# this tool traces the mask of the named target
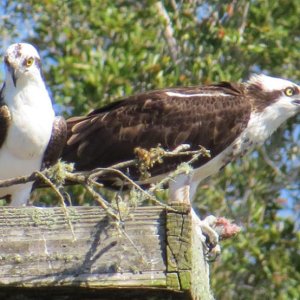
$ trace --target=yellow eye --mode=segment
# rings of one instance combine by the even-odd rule
[[[295,94],[295,90],[293,88],[289,87],[285,89],[284,92],[286,96],[290,97],[294,95]]]
[[[30,58],[26,59],[25,63],[26,67],[30,67],[34,62],[34,58],[32,57],[28,57]]]

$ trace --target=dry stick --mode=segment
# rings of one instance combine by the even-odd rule
[[[56,186],[52,183],[50,179],[45,176],[42,172],[38,171],[34,172],[36,173],[37,177],[41,178],[45,183],[51,187],[58,196],[61,202],[68,224],[72,233],[73,239],[73,241],[76,241],[76,238],[73,226],[68,212],[65,204],[63,195],[61,193]]]
[[[85,180],[95,173],[101,170],[104,172],[102,173],[104,173],[106,168],[96,168],[90,171],[86,171],[75,173],[67,173],[70,174],[74,174],[75,176],[75,181],[77,175],[82,176],[84,176]],[[136,164],[137,160],[136,159],[132,159],[134,160],[131,160],[115,164],[109,167],[110,168],[116,169],[120,169],[132,166]],[[99,172],[99,177],[101,174],[101,172]]]
[[[124,234],[124,235],[129,241],[134,248],[141,257],[143,261],[144,262],[148,263],[143,254],[134,242],[130,237],[125,230],[126,229],[121,229],[121,233]]]
[[[108,168],[98,168],[88,172],[80,172],[76,173],[66,172],[66,176],[65,179],[68,180],[83,184],[88,191],[107,213],[110,216],[118,222],[120,222],[119,216],[114,213],[108,203],[95,191],[91,185],[98,187],[102,187],[102,185],[93,180],[106,172],[112,172],[117,174],[122,177],[140,191],[148,198],[155,203],[172,211],[176,211],[175,209],[159,201],[150,193],[142,188],[126,175],[118,169],[125,168],[136,164],[139,160],[135,159],[132,160],[116,164]],[[74,242],[76,239],[72,223],[69,216],[64,200],[63,196],[59,190],[43,172],[37,171],[29,175],[0,181],[0,187],[5,187],[17,184],[25,183],[36,180],[37,178],[41,178],[49,187],[51,187],[58,196],[62,204],[63,210],[66,216],[68,224],[71,230]],[[188,155],[193,155],[192,159],[187,163],[191,163],[201,155],[209,155],[206,149],[202,148],[196,151],[184,151],[191,147],[188,145],[181,145],[171,152],[165,151],[163,152],[162,157],[170,157]],[[170,180],[172,174],[176,175],[176,169],[171,175],[165,178],[154,187],[148,190],[152,192],[163,184]],[[123,233],[140,255],[145,258],[128,235],[123,229]]]
[[[89,178],[88,178],[91,183],[96,187],[98,188],[102,188],[105,186],[103,184],[99,183],[96,181]]]
[[[285,177],[283,173],[282,172],[270,158],[267,153],[265,146],[264,146],[260,149],[261,155],[262,153],[263,158],[267,164],[271,167],[276,174],[277,175],[283,178]]]
[[[131,184],[137,189],[143,193],[148,198],[155,203],[168,209],[173,211],[177,211],[175,209],[168,205],[164,204],[158,200],[152,195],[150,193],[143,189],[136,183],[121,171],[113,168],[97,168],[98,172],[94,172],[96,173],[90,175],[91,178],[99,177],[104,172],[112,172],[118,174]]]
[[[176,63],[179,55],[179,51],[178,46],[176,40],[174,36],[174,31],[173,29],[171,20],[162,2],[161,1],[157,2],[156,2],[155,6],[158,14],[162,19],[164,23],[164,34],[169,50],[171,56],[174,62],[175,63]]]
[[[23,176],[15,178],[4,180],[0,180],[0,187],[7,187],[16,184],[23,184],[28,182],[33,181],[39,178],[43,180],[47,185],[51,187],[58,196],[62,204],[64,213],[65,213],[67,220],[68,223],[70,227],[74,241],[76,240],[76,239],[73,227],[69,217],[69,215],[64,202],[64,198],[62,194],[61,193],[51,181],[50,179],[46,177],[43,173],[39,171],[34,171],[31,175],[27,176]]]
[[[242,22],[238,30],[240,36],[242,36],[244,32],[247,25],[247,18],[250,6],[250,2],[248,1],[246,1],[244,8],[243,14],[242,17]]]
[[[176,170],[172,172],[166,177],[159,182],[153,186],[148,190],[150,193],[154,192],[154,191],[170,181],[171,180],[177,175],[178,175],[178,169],[176,169]],[[193,156],[186,164],[190,164],[197,160],[201,155],[211,155],[208,153],[206,153],[207,150],[203,148],[199,149],[201,150],[195,151],[186,151],[189,152],[193,152],[194,155]]]
[[[106,204],[106,201],[101,197],[99,193],[98,193],[87,183],[88,184],[84,184],[84,186],[93,197],[107,213],[110,216],[114,219],[119,222],[120,220],[119,216],[112,212],[112,209],[110,209],[110,206]]]
[[[97,168],[91,171],[82,172],[78,173],[68,173],[67,179],[74,181],[78,181],[79,178],[76,176],[84,176],[83,181],[87,178],[92,181],[95,185],[99,184],[93,179],[99,177],[106,172],[113,172],[118,174],[121,176],[144,194],[150,199],[154,202],[167,208],[172,209],[170,207],[163,204],[159,201],[152,195],[148,192],[143,189],[131,179],[118,169],[128,167],[136,164],[137,160],[135,159],[124,162],[112,165],[111,167],[105,168]],[[188,164],[194,162],[201,155],[206,156],[210,155],[209,151],[202,147],[198,150],[188,151],[186,150],[190,148],[190,145],[184,144],[177,147],[177,148],[172,151],[166,151],[161,155],[164,157],[169,157],[188,156],[193,155],[192,159],[187,162]],[[153,187],[148,190],[153,193],[156,189],[169,181],[173,173],[173,178],[177,172],[176,170]],[[102,185],[97,186],[102,188]]]
[[[168,182],[172,176],[176,176],[176,171],[175,171],[147,191],[143,189],[131,179],[118,169],[124,168],[137,164],[137,159],[132,160],[116,164],[108,168],[97,168],[91,171],[80,172],[76,173],[66,172],[66,176],[65,179],[78,183],[82,183],[86,188],[89,182],[98,187],[102,187],[101,183],[97,183],[94,179],[106,172],[114,172],[122,177],[140,191],[148,198],[155,203],[168,209],[174,211],[176,211],[169,206],[162,203],[158,200],[151,193],[155,191],[159,187]],[[59,197],[63,205],[64,210],[67,215],[67,211],[64,202],[64,198],[60,192],[52,182],[46,177],[44,173],[37,171],[28,176],[24,176],[0,181],[0,187],[5,187],[17,184],[21,184],[36,180],[38,177],[42,178],[44,182],[54,190]],[[164,157],[176,157],[186,155],[193,155],[193,158],[187,163],[191,163],[201,155],[208,155],[207,150],[203,148],[193,151],[185,151],[190,148],[190,145],[182,144],[174,150],[170,152],[165,150],[162,155]],[[113,218],[118,219],[115,214],[109,211],[107,202],[89,186],[88,191],[95,196],[97,201]],[[71,226],[70,219],[69,221]]]
[[[91,171],[87,171],[71,173],[72,172],[66,172],[66,180],[70,180],[70,181],[84,184],[90,175],[94,175],[96,172],[99,176],[106,171],[105,170],[109,168],[97,168]],[[31,175],[18,177],[4,180],[0,180],[0,188],[9,186],[17,184],[23,184],[32,181],[36,180],[39,176],[38,176],[37,172],[33,172]],[[192,155],[200,153],[203,153],[203,149],[192,151],[181,151],[187,149],[190,145],[182,145],[178,147],[173,151],[165,151],[162,156],[165,157],[175,157],[187,155]],[[119,169],[124,168],[135,165],[138,161],[135,159],[112,165],[110,168],[115,169]],[[40,173],[40,174],[44,174],[42,170]],[[101,185],[97,187],[103,187]],[[124,174],[127,178],[129,177]]]
[[[22,176],[5,180],[0,180],[0,188],[5,187],[11,186],[17,184],[24,184],[29,182],[32,181],[36,180],[38,176],[36,172],[34,172],[30,175],[26,176]]]
[[[131,179],[121,171],[119,169],[128,167],[137,164],[137,159],[132,160],[116,164],[108,168],[97,168],[91,171],[81,172],[76,173],[66,172],[66,177],[64,179],[83,184],[96,199],[105,210],[114,218],[118,220],[117,216],[109,210],[109,206],[105,200],[96,192],[90,187],[88,181],[97,187],[102,187],[102,185],[93,180],[106,172],[114,172],[122,177],[140,191],[148,198],[155,203],[170,210],[175,211],[173,208],[158,201],[151,193],[155,191],[159,187],[168,182],[172,176],[176,176],[177,170],[176,170],[153,187],[148,191],[143,189]],[[66,215],[67,211],[64,202],[64,198],[60,192],[52,182],[47,178],[43,172],[37,171],[28,176],[24,176],[0,181],[0,187],[7,187],[16,184],[20,184],[35,180],[39,177],[43,179],[43,181],[53,189],[59,197],[63,205]],[[190,145],[181,145],[171,152],[167,151],[163,151],[162,157],[176,157],[186,155],[193,155],[192,159],[186,163],[191,163],[201,155],[209,156],[209,152],[204,148],[200,148],[200,150],[188,151],[184,151],[190,148]],[[71,225],[70,221],[69,219],[70,227]]]

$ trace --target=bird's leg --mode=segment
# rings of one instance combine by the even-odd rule
[[[181,174],[172,179],[169,183],[169,203],[185,203],[189,204],[191,203],[190,198],[190,179],[188,174]]]
[[[11,196],[11,201],[9,205],[15,207],[26,206],[29,199],[27,198],[29,197],[32,186],[32,184],[30,181],[29,183],[16,185],[12,187]]]
[[[203,237],[202,241],[206,247],[207,253],[211,257],[216,257],[220,254],[221,250],[219,243],[219,240],[224,239],[230,238],[234,236],[241,231],[241,227],[235,224],[230,220],[223,217],[216,217],[211,215],[202,220],[198,217],[192,208],[192,218],[195,223],[199,225],[195,227],[197,231],[198,236]],[[198,229],[196,228],[201,229],[200,234]]]
[[[217,218],[213,216],[209,216],[202,220],[198,217],[194,210],[192,208],[192,219],[196,226],[196,232],[203,242],[208,253],[213,253],[217,256],[220,252],[220,247],[218,244],[219,240],[219,236],[217,232],[213,228],[217,219]],[[169,203],[175,202],[192,204],[191,201],[195,194],[199,182],[193,182],[191,176],[188,174],[181,174],[169,182]]]
[[[200,237],[206,249],[208,254],[212,255],[217,256],[221,253],[221,248],[219,244],[219,235],[214,228],[213,228],[217,221],[216,217],[211,215],[206,217],[202,220],[198,217],[193,208],[191,212],[192,214],[192,218],[193,222],[197,225],[196,228],[197,235]]]

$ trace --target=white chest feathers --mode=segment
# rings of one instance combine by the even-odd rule
[[[238,138],[236,138],[232,144],[222,152],[207,163],[194,171],[193,178],[198,183],[204,179],[216,173],[224,166],[230,162],[235,160],[240,157],[244,156],[248,152],[255,146],[263,144],[278,127],[289,118],[295,115],[295,110],[291,109],[291,105],[282,101],[278,101],[260,112],[253,112],[245,129]]]
[[[294,115],[295,115],[295,111],[291,110],[288,104],[280,103],[283,101],[279,101],[266,108],[260,112],[253,112],[250,117],[248,124],[246,128],[239,138],[236,139],[233,144],[233,155],[235,156],[244,155],[247,151],[251,149],[251,146],[262,145],[273,133],[283,123],[289,118]]]
[[[36,159],[40,160],[47,146],[51,136],[52,129],[54,118],[54,113],[49,96],[45,88],[38,87],[35,85],[30,85],[20,91],[16,89],[11,89],[12,92],[8,95],[7,99],[12,99],[8,105],[12,118],[10,127],[8,131],[5,144],[3,145],[9,153],[17,158],[27,160]]]

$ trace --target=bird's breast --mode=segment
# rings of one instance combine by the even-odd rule
[[[12,120],[8,133],[5,145],[10,153],[16,157],[30,160],[41,156],[44,152],[47,146],[51,136],[52,129],[54,118],[54,112],[51,106],[35,106],[25,105],[22,107],[18,107],[18,109],[12,108],[11,112]]]

